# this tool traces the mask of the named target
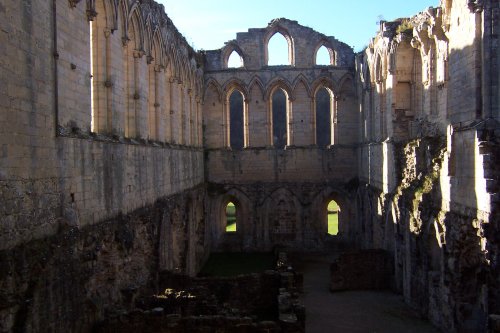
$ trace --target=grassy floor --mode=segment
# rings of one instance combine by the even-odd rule
[[[338,233],[338,214],[336,213],[328,213],[328,234],[333,235],[337,235]]]
[[[339,207],[338,205],[334,200],[330,201],[327,208],[328,214],[328,234],[333,235],[337,235],[338,233],[338,215]]]
[[[236,209],[235,205],[231,202],[230,201],[226,207],[226,232],[236,232]]]
[[[207,262],[202,269],[199,275],[202,276],[235,276],[241,274],[258,273],[269,269],[273,269],[275,265],[274,255],[271,253],[212,253]]]

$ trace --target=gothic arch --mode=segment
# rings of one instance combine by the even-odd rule
[[[222,102],[223,99],[222,88],[217,81],[213,78],[209,78],[205,84],[205,88],[203,98],[205,100],[207,96],[207,93],[208,89],[213,88],[214,90],[217,94],[219,102]]]
[[[382,54],[380,53],[382,52],[378,52],[375,54],[375,58],[373,71],[372,78],[375,80],[374,83],[379,83],[385,80],[387,75],[386,73],[387,69],[386,62],[386,56]]]
[[[223,66],[224,70],[228,68],[228,61],[230,56],[233,52],[234,51],[235,52],[241,57],[242,61],[242,67],[245,67],[246,61],[246,56],[239,46],[236,42],[237,41],[232,41],[228,43],[227,43],[222,50],[221,55],[222,59],[221,59]]]
[[[326,212],[327,205],[332,199],[338,204],[341,209],[339,213],[339,233],[343,234],[349,230],[349,225],[341,222],[348,221],[356,221],[354,214],[355,208],[351,205],[355,201],[350,198],[348,193],[339,188],[329,186],[324,189],[315,195],[311,205],[313,213],[317,214],[312,220],[319,224],[315,226],[318,230],[322,230],[325,235],[327,234],[326,214],[322,214]]]
[[[223,89],[226,93],[226,98],[235,90],[239,90],[243,95],[246,101],[247,100],[249,99],[249,94],[245,84],[243,81],[237,78],[231,78],[223,85]]]
[[[265,89],[264,85],[259,77],[259,76],[256,75],[251,79],[249,84],[248,85],[249,89],[248,87],[249,97],[252,92],[252,91],[255,87],[260,89],[260,91],[263,101],[265,98]]]
[[[339,95],[349,83],[350,85],[348,88],[354,92],[355,92],[355,88],[354,83],[355,82],[354,77],[350,74],[349,73],[342,76],[338,83],[338,87],[337,90]]]
[[[225,94],[224,104],[225,103],[224,111],[225,109],[224,122],[227,140],[226,145],[232,148],[238,147],[238,145],[235,146],[231,139],[235,138],[238,141],[242,140],[243,147],[247,147],[249,142],[248,123],[248,108],[249,94],[243,82],[238,79],[234,78],[226,82],[223,90]],[[240,116],[236,116],[231,111],[231,107],[230,98],[235,91],[238,91],[242,96],[242,112]],[[242,120],[242,129],[232,123],[232,119],[236,119],[238,124]],[[239,133],[241,129],[243,133]]]
[[[286,92],[288,96],[288,100],[291,101],[293,100],[293,91],[292,87],[288,81],[282,77],[277,77],[269,82],[266,87],[265,92],[265,100],[269,101],[272,96],[272,95],[277,88],[281,88],[282,89]]]
[[[134,37],[133,39],[135,50],[142,51],[144,50],[144,27],[142,17],[140,13],[140,8],[137,3],[132,6],[131,11],[128,17],[128,23],[129,32],[131,28],[132,29]],[[129,38],[131,36],[128,34]]]
[[[336,64],[336,59],[335,52],[333,47],[329,41],[325,39],[321,39],[317,44],[315,48],[315,50],[313,54],[313,59],[312,63],[317,66],[317,54],[320,49],[324,46],[327,50],[330,56],[330,65],[332,66]]]
[[[105,11],[104,15],[106,18],[106,27],[111,30],[113,31],[118,29],[118,1],[116,0],[103,0],[104,4],[104,11]]]
[[[250,211],[251,207],[251,201],[245,193],[239,189],[235,188],[231,188],[224,193],[220,195],[215,199],[212,207],[213,211],[214,225],[215,227],[213,231],[214,239],[220,240],[221,236],[225,234],[224,230],[225,226],[224,224],[225,218],[225,209],[228,203],[232,202],[236,205],[238,226],[237,233],[242,234],[251,232],[250,228],[254,227],[249,222]]]
[[[303,83],[306,89],[308,97],[311,97],[312,95],[311,87],[307,79],[303,74],[299,74],[295,79],[292,86],[293,86],[294,97],[297,94],[295,93],[297,88],[300,83]]]
[[[293,245],[302,243],[303,239],[302,228],[302,223],[300,223],[300,210],[301,204],[297,197],[293,192],[286,188],[278,188],[265,197],[263,202],[262,219],[264,222],[264,240],[265,244],[286,245]]]
[[[311,96],[315,96],[318,90],[324,87],[331,91],[335,96],[337,89],[335,86],[334,81],[330,78],[325,76],[317,78],[312,84],[311,87]]]
[[[153,34],[153,36],[151,46],[151,50],[150,54],[152,58],[156,65],[159,65],[165,67],[166,63],[164,58],[164,51],[162,37],[160,30],[160,29],[157,28]]]
[[[295,50],[294,41],[291,35],[287,29],[283,27],[279,24],[276,24],[268,29],[264,36],[263,44],[264,46],[264,65],[268,65],[269,59],[269,54],[268,45],[270,40],[276,33],[280,33],[286,40],[288,44],[288,49],[289,65],[294,67],[295,63]]]

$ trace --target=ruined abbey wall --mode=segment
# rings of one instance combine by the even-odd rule
[[[485,332],[489,314],[497,313],[496,249],[499,243],[490,230],[495,229],[498,219],[498,172],[494,165],[498,162],[498,49],[493,41],[497,37],[491,32],[498,28],[498,19],[493,13],[498,10],[498,4],[469,1],[441,1],[441,7],[426,10],[411,18],[381,23],[380,31],[364,52],[357,57],[359,97],[362,102],[363,143],[360,147],[359,171],[360,181],[367,185],[359,188],[359,209],[363,212],[357,225],[359,245],[366,248],[383,248],[393,253],[396,288],[403,293],[406,301],[427,316],[437,326],[446,331]]]
[[[276,19],[265,28],[238,33],[236,39],[228,42],[221,50],[206,51],[204,120],[205,132],[207,181],[219,190],[212,192],[209,217],[215,245],[230,249],[229,242],[237,249],[246,248],[257,250],[266,250],[278,245],[295,248],[319,248],[326,234],[326,206],[332,198],[348,192],[345,188],[346,182],[357,177],[357,171],[353,166],[357,164],[358,120],[354,81],[354,55],[351,48],[332,37],[328,37],[287,19]],[[323,111],[327,113],[327,129],[331,134],[326,146],[319,145],[317,131],[318,125],[316,112],[317,92],[325,87],[330,95],[331,108]],[[231,141],[232,122],[230,97],[236,90],[243,95],[244,104],[242,108],[244,123],[239,129],[244,139],[243,147],[237,148]],[[286,38],[288,46],[289,64],[274,66],[268,65],[268,42],[277,32]],[[273,109],[273,94],[278,90],[284,91],[286,96],[286,119],[284,124],[286,135],[284,146],[279,146]],[[224,234],[222,213],[229,200],[237,201],[237,208],[247,213],[241,215],[241,226],[235,234]],[[330,65],[316,65],[316,54],[321,46],[327,47],[330,55]],[[240,68],[228,68],[228,57],[236,51],[243,61]],[[345,206],[345,215],[354,214]]]
[[[411,18],[385,22],[366,50],[356,55],[346,44],[287,19],[275,19],[266,27],[239,33],[220,50],[196,52],[190,47],[160,6],[151,0],[85,0],[23,1],[5,0],[0,5],[0,257],[0,332],[38,331],[87,332],[102,318],[133,310],[137,295],[158,293],[158,274],[163,271],[195,275],[211,251],[268,251],[278,246],[298,250],[320,250],[332,237],[327,234],[327,203],[333,199],[340,205],[338,239],[359,248],[385,249],[391,254],[394,270],[393,288],[403,294],[406,301],[446,332],[484,332],[500,312],[499,247],[498,236],[499,94],[498,1],[445,0]],[[288,46],[288,64],[269,65],[268,43],[277,32],[283,36]],[[236,205],[237,232],[226,232],[225,208],[230,201]],[[317,65],[315,55],[324,47],[330,56],[329,64]],[[234,51],[242,59],[242,67],[229,68],[229,58]]]
[[[205,197],[201,127],[202,74],[196,54],[172,24],[161,6],[151,1],[9,1],[0,4],[0,125],[0,259],[0,332],[19,331],[87,331],[105,314],[133,304],[134,295],[144,289],[155,291],[154,281],[159,270],[165,269],[194,275],[206,257],[208,244],[203,220]]]

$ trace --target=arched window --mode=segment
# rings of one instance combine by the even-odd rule
[[[316,143],[318,147],[325,147],[331,144],[332,117],[332,98],[331,94],[327,89],[323,87],[316,92],[315,101],[316,128]]]
[[[288,97],[285,91],[279,88],[273,93],[272,100],[272,122],[273,144],[274,148],[282,149],[286,146],[287,142],[287,109]]]
[[[284,36],[280,33],[276,32],[271,38],[268,43],[267,48],[268,46],[268,65],[272,66],[277,65],[291,65],[291,58],[289,52],[290,51],[288,42]]]
[[[234,51],[233,50],[228,59],[227,66],[229,68],[240,68],[244,66],[243,58],[242,58],[238,52]]]
[[[339,216],[340,208],[338,204],[333,200],[332,200],[328,202],[327,209],[327,219],[328,227],[327,231],[329,235],[337,235],[339,230]]]
[[[331,54],[329,50],[323,45],[318,50],[316,54],[316,58],[315,61],[316,65],[333,65],[332,60]]]
[[[234,90],[229,98],[229,102],[230,120],[229,118],[230,126],[230,139],[229,146],[233,149],[242,149],[244,146],[244,101],[242,93],[238,90]]]
[[[226,232],[236,232],[237,228],[237,221],[236,206],[233,202],[229,201],[225,208],[226,229]]]

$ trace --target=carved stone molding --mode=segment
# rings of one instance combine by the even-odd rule
[[[95,9],[95,0],[87,0],[87,8],[86,12],[88,21],[93,21],[94,19],[97,15],[97,13]]]
[[[69,4],[71,8],[77,7],[75,6],[82,0],[69,0]]]

